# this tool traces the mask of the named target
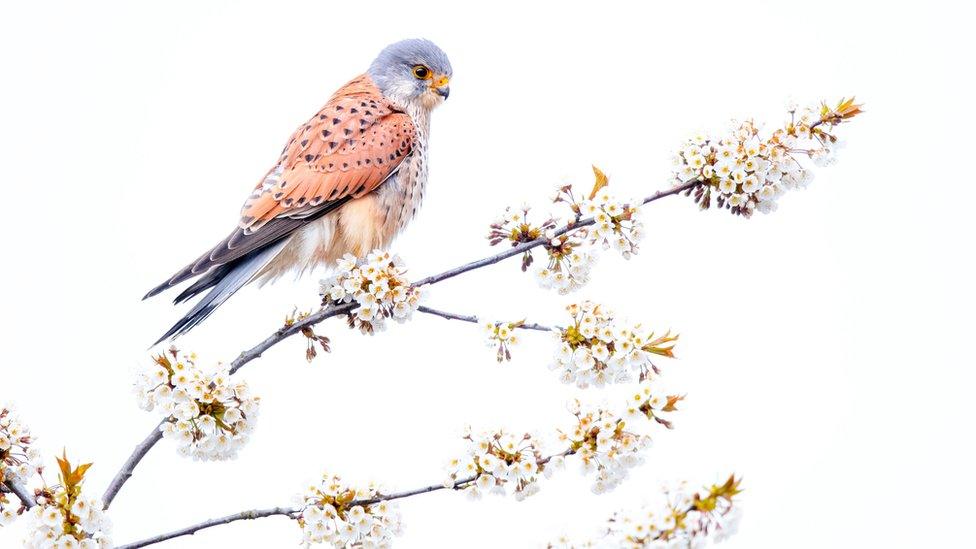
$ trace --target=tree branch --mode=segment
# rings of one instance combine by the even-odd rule
[[[241,520],[249,520],[280,515],[292,518],[292,515],[300,511],[300,509],[292,508],[275,507],[267,509],[245,511],[219,518],[212,519],[168,533],[162,534],[136,542],[116,547],[116,549],[135,549],[158,543],[183,536],[192,535],[201,530]]]
[[[301,508],[291,508],[275,507],[269,509],[244,511],[219,518],[211,519],[177,530],[118,547],[115,549],[135,549],[158,543],[182,536],[191,535],[201,530],[241,520],[247,520],[280,515],[292,518],[301,512]],[[355,500],[349,503],[349,507],[360,505],[364,506],[373,504],[383,501],[389,501],[441,490],[449,488],[441,484],[435,484],[415,489],[386,495],[379,495],[374,498],[362,500]],[[478,478],[473,476],[458,481],[452,489],[462,489]]]
[[[285,339],[328,318],[349,312],[358,305],[354,302],[333,306],[329,306],[301,320],[280,329],[253,348],[243,352],[231,363],[229,371],[233,374],[250,361],[260,357],[262,353]],[[437,283],[470,271],[491,265],[543,245],[550,241],[545,236],[535,240],[519,244],[503,252],[419,280],[412,285],[419,286]],[[158,426],[133,452],[113,479],[103,496],[104,508],[108,509],[109,505],[123,485],[132,475],[135,468],[148,451],[162,438]],[[694,179],[665,191],[660,191],[641,200],[642,205],[691,189],[702,183]],[[578,228],[594,224],[594,218],[582,218],[569,223],[555,232],[559,236]],[[476,317],[468,317],[427,308],[424,312],[445,318],[473,322],[477,322]],[[526,329],[545,329],[542,325]]]
[[[230,365],[229,371],[232,375],[249,362],[260,357],[262,353],[288,337],[301,332],[303,328],[313,326],[326,319],[346,313],[354,309],[358,304],[353,302],[332,306],[328,306],[290,325],[280,329],[260,343],[252,348],[241,353]]]
[[[327,307],[301,320],[280,329],[257,345],[248,350],[241,353],[230,365],[229,371],[232,374],[251,361],[261,356],[262,353],[279,342],[301,331],[304,327],[316,324],[326,319],[353,310],[355,302],[336,306]],[[122,487],[132,476],[135,468],[145,456],[152,447],[162,439],[162,433],[160,427],[171,418],[167,417],[163,419],[143,441],[137,446],[110,483],[102,497],[104,510],[108,508]]]
[[[441,317],[448,320],[457,320],[476,324],[481,322],[477,316],[469,315],[461,315],[440,310],[425,306],[420,306],[417,311],[424,313]],[[524,323],[516,326],[514,328],[542,331],[553,331],[552,327],[547,326],[535,323]]]
[[[419,280],[412,285],[417,286],[422,286],[426,284],[433,284],[457,276],[466,272],[494,264],[506,259],[520,254],[549,242],[549,238],[544,236],[531,241],[521,243],[501,253],[468,263],[459,267]],[[666,191],[660,191],[643,199],[640,205],[645,205],[649,203],[693,188],[699,185],[702,181],[694,180],[682,184]],[[594,218],[584,218],[569,223],[554,233],[556,237],[578,228],[595,224]]]
[[[201,530],[231,523],[236,521],[275,516],[286,516],[290,518],[296,518],[303,509],[295,507],[275,507],[270,509],[244,511],[218,518],[208,520],[167,533],[162,534],[139,541],[116,547],[116,549],[136,549],[187,535],[192,535]],[[447,489],[460,490],[474,483],[478,479],[477,474],[454,481],[454,486],[446,486],[442,483],[430,485],[414,489],[387,494],[379,494],[375,497],[367,499],[355,500],[348,503],[346,508],[371,505],[384,501],[390,501]],[[548,463],[553,457],[571,455],[576,452],[570,448],[562,452],[548,456],[540,460],[540,463]]]
[[[35,499],[33,495],[29,493],[25,487],[16,481],[8,480],[1,485],[6,489],[4,490],[14,494],[28,509],[36,505]]]
[[[162,420],[149,434],[143,441],[138,444],[132,453],[126,460],[107,488],[102,497],[103,509],[107,510],[124,483],[133,476],[134,469],[153,446],[162,439],[162,434],[161,427],[171,418],[167,417]]]

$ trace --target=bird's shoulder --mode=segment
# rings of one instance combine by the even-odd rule
[[[359,197],[372,191],[384,181],[413,149],[417,136],[416,128],[411,118],[386,99],[367,75],[361,75],[340,88],[319,111],[295,131],[286,144],[277,163],[258,184],[242,209],[240,228],[253,232],[273,217],[306,215],[337,200]]]

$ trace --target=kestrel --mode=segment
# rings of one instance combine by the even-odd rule
[[[222,241],[148,293],[146,299],[194,277],[200,277],[173,300],[177,304],[209,290],[197,304],[156,342],[184,334],[210,315],[242,286],[254,281],[264,284],[294,270],[300,276],[317,266],[331,264],[348,252],[360,258],[375,248],[386,248],[416,213],[424,196],[428,172],[427,149],[431,112],[448,97],[452,69],[446,54],[429,40],[409,39],[385,47],[366,72],[341,87],[313,117],[293,132],[280,157],[245,201],[238,226]]]

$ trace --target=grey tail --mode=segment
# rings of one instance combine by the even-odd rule
[[[161,337],[152,345],[154,346],[170,338],[175,338],[188,332],[203,321],[238,290],[252,280],[257,273],[281,250],[285,243],[281,241],[226,265],[219,266],[206,274],[176,297],[173,303],[180,303],[210,288],[213,288],[192,307],[188,313],[177,322]]]

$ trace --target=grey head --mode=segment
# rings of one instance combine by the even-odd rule
[[[407,39],[392,44],[383,49],[372,63],[367,73],[385,96],[400,104],[430,110],[444,101],[449,96],[449,82],[452,75],[451,64],[446,54],[431,41],[424,39]]]

